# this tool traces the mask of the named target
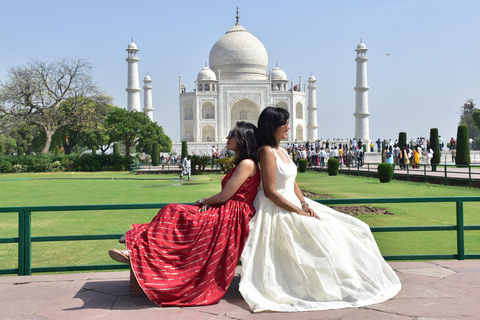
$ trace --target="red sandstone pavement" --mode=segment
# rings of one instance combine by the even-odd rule
[[[210,306],[181,308],[172,307],[166,308],[158,308],[144,296],[129,296],[129,272],[79,273],[73,274],[0,277],[0,319],[32,319],[36,320],[59,319],[90,319],[94,320],[121,319],[172,319],[176,320],[237,319],[245,320],[254,319],[266,320],[325,319],[340,319],[344,320],[361,319],[401,320],[406,319],[424,320],[437,319],[442,320],[453,319],[480,319],[480,260],[452,261],[414,262],[389,262],[402,281],[402,289],[396,297],[383,303],[360,308],[309,312],[287,313],[266,312],[257,314],[252,314],[238,291],[238,274],[235,278],[228,292],[219,304]]]

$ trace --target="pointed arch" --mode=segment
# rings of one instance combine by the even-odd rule
[[[296,119],[303,119],[303,106],[301,102],[297,102],[295,109]]]
[[[279,101],[276,105],[276,107],[281,108],[288,110],[288,105],[287,103],[283,101]]]
[[[187,125],[184,130],[184,140],[189,142],[193,142],[193,126],[191,125]]]
[[[215,119],[215,107],[210,101],[206,102],[202,105],[202,119]]]
[[[304,127],[300,124],[298,124],[296,128],[296,140],[299,141],[304,141],[303,128]]]
[[[193,108],[192,104],[188,102],[189,103],[184,104],[184,120],[193,120]]]
[[[260,114],[260,109],[258,105],[254,102],[248,99],[244,98],[244,99],[237,101],[231,108],[230,117],[231,115],[231,121],[230,128],[234,128],[237,121],[243,121],[251,123],[257,125],[258,118]]]
[[[202,129],[202,142],[210,142],[215,141],[215,130],[213,126],[211,125],[205,125]]]

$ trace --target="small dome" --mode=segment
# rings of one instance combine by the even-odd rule
[[[367,49],[364,43],[362,42],[357,46],[357,50],[362,50]]]
[[[288,79],[285,72],[277,66],[278,67],[276,67],[270,71],[270,76],[271,80],[281,80],[288,81]]]
[[[151,82],[152,81],[149,75],[147,74],[144,79],[143,81],[146,82]]]
[[[316,81],[316,79],[313,75],[313,74],[309,77],[308,81]]]
[[[132,41],[128,46],[127,50],[136,50],[138,51],[137,45]]]
[[[197,81],[206,81],[204,80],[211,81],[216,81],[216,77],[215,73],[210,69],[211,68],[205,67],[198,73],[197,77]]]

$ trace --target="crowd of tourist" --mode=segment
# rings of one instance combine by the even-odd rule
[[[429,165],[434,152],[430,147],[430,143],[429,139],[422,137],[416,137],[409,140],[406,145],[402,148],[399,144],[397,139],[389,139],[370,141],[368,146],[360,139],[320,139],[313,141],[287,143],[284,146],[288,151],[291,158],[297,163],[301,159],[306,159],[309,166],[320,166],[324,167],[329,158],[334,158],[338,159],[340,164],[355,167],[364,165],[366,152],[382,153],[382,161],[389,163],[401,169],[409,165],[413,168],[419,168],[420,158],[422,157]],[[443,137],[439,136],[439,143],[440,151],[447,150],[451,151],[451,158],[454,163],[456,154],[456,144],[453,136],[445,145]],[[213,161],[230,155],[226,149],[222,150],[218,145],[212,145],[211,152],[203,152],[202,156],[209,156]],[[167,156],[162,155],[160,160],[162,165],[171,164],[181,164],[181,160],[179,156],[175,155]],[[469,138],[470,149],[472,148],[473,139]],[[382,149],[384,144],[385,149]]]

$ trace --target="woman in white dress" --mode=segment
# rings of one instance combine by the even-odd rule
[[[269,311],[301,311],[335,309],[350,307],[358,307],[382,302],[391,298],[397,294],[401,287],[400,281],[395,273],[382,257],[368,225],[359,220],[303,197],[295,180],[297,169],[295,165],[289,158],[285,149],[279,147],[280,141],[287,139],[289,113],[284,108],[268,107],[261,113],[258,124],[260,141],[259,160],[261,170],[262,184],[254,203],[256,214],[250,223],[250,232],[242,256],[242,269],[240,285],[240,292],[253,312]]]

